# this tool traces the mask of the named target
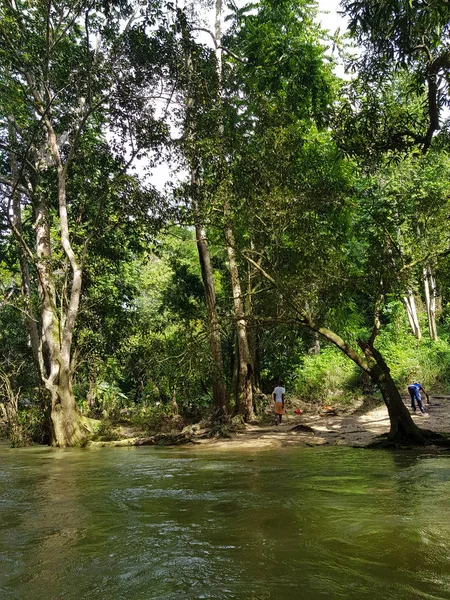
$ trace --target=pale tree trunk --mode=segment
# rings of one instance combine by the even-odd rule
[[[6,434],[10,442],[13,447],[23,446],[30,442],[25,436],[22,426],[19,421],[18,407],[18,403],[20,391],[14,392],[10,377],[7,373],[0,371],[0,424],[4,425],[6,430]]]
[[[413,335],[420,341],[422,337],[421,330],[417,315],[415,300],[412,290],[408,290],[408,295],[403,298],[404,303],[406,308],[409,322]]]
[[[427,312],[429,332],[431,340],[436,341],[438,338],[436,322],[436,302],[437,294],[436,283],[430,265],[423,268],[424,289]]]
[[[314,356],[319,355],[321,350],[320,339],[319,335],[315,332],[315,339],[313,344],[308,350],[308,354],[312,356]]]
[[[36,221],[37,259],[36,263],[38,274],[43,342],[45,346],[46,360],[46,371],[43,375],[46,389],[50,392],[51,407],[52,445],[63,447],[82,445],[87,434],[82,427],[80,414],[73,395],[72,386],[72,377],[70,361],[70,347],[67,352],[67,341],[63,346],[63,318],[59,316],[56,303],[56,292],[53,275],[49,267],[51,256],[50,233],[48,211],[45,204],[41,203],[36,206]]]
[[[58,446],[76,446],[83,445],[87,439],[86,431],[82,425],[80,412],[76,403],[72,388],[72,374],[71,355],[73,334],[80,301],[82,282],[82,270],[75,256],[69,237],[66,197],[66,167],[62,165],[59,154],[59,150],[53,130],[49,128],[50,147],[58,167],[58,188],[59,210],[60,240],[71,267],[71,284],[66,311],[62,310],[58,320],[56,309],[56,302],[52,302],[53,316],[53,323],[52,332],[54,339],[51,357],[51,375],[49,384],[52,400],[51,414],[53,438],[52,443]],[[59,339],[55,340],[58,333]]]
[[[68,160],[64,166],[61,158],[57,138],[50,119],[50,111],[44,109],[45,103],[31,76],[27,74],[27,80],[42,118],[47,137],[47,142],[53,161],[57,168],[59,229],[60,243],[70,266],[71,281],[68,292],[68,300],[58,308],[54,276],[50,266],[52,254],[48,206],[47,199],[40,198],[35,207],[36,225],[36,251],[37,257],[36,266],[38,271],[43,343],[47,353],[48,371],[44,379],[45,385],[51,396],[52,445],[64,447],[85,445],[87,433],[82,424],[81,415],[75,400],[72,387],[72,373],[71,354],[73,333],[81,295],[82,269],[76,258],[70,241],[66,193],[66,183]],[[87,242],[84,248],[83,261],[87,248]]]
[[[178,404],[177,403],[176,386],[174,386],[172,394],[172,406],[173,414],[176,416],[180,415],[179,414]]]

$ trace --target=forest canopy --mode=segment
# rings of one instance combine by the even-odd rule
[[[407,384],[418,379],[427,387],[446,393],[450,368],[450,223],[450,148],[446,117],[449,100],[448,2],[423,3],[413,0],[343,0],[340,7],[349,20],[348,35],[333,34],[321,28],[317,4],[308,0],[262,0],[248,4],[231,2],[118,2],[0,0],[0,425],[15,445],[37,442],[82,447],[90,436],[85,418],[101,420],[104,431],[120,419],[151,429],[178,429],[203,419],[216,426],[262,419],[274,385],[282,379],[290,393],[311,408],[326,403],[348,405],[367,394],[385,402],[391,423],[390,439],[425,444],[428,434],[416,426],[401,398]],[[150,176],[169,165],[172,173],[163,191],[153,187]],[[344,61],[347,73],[343,79],[336,74],[336,61]]]

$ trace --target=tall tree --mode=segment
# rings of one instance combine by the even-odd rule
[[[84,178],[95,180],[97,173],[90,175],[87,169],[86,152],[90,139],[101,153],[105,143],[102,134],[107,106],[111,101],[114,79],[114,48],[110,42],[119,26],[119,18],[130,14],[126,5],[116,6],[108,5],[103,14],[90,3],[69,4],[59,1],[37,4],[26,1],[2,2],[0,10],[0,63],[2,150],[9,158],[9,168],[5,167],[1,179],[4,203],[4,214],[28,264],[22,266],[22,284],[25,294],[29,284],[27,270],[35,273],[39,296],[38,311],[27,319],[34,355],[39,365],[40,375],[51,400],[52,443],[59,446],[83,445],[86,437],[72,389],[73,368],[73,339],[82,291],[82,276],[88,250],[102,207],[102,197],[96,197],[96,210],[89,227],[82,227],[83,213],[77,220],[74,216],[80,197],[85,198],[77,180],[77,165],[84,165]],[[32,212],[33,227],[24,232],[19,211]],[[97,39],[96,47],[91,46],[94,35]],[[36,337],[35,322],[39,326]]]
[[[217,307],[215,285],[207,236],[205,210],[205,201],[201,176],[202,153],[200,125],[198,117],[203,95],[203,90],[208,88],[195,68],[199,66],[198,58],[208,60],[208,52],[205,57],[189,34],[185,23],[183,32],[187,78],[187,95],[185,125],[185,138],[184,151],[190,172],[190,180],[189,191],[192,213],[196,234],[196,240],[204,288],[208,320],[208,326],[210,346],[212,361],[212,390],[214,410],[214,420],[219,421],[227,420],[229,415],[228,399],[223,362],[219,321],[217,313]],[[213,82],[212,88],[216,88]]]

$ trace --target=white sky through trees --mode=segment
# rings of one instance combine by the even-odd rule
[[[319,8],[319,12],[318,16],[323,28],[333,33],[339,28],[343,34],[346,27],[346,22],[338,12],[340,9],[340,0],[316,0]],[[151,176],[149,178],[150,183],[154,185],[157,189],[162,190],[165,184],[174,178],[169,166],[167,163],[162,163],[153,169]],[[141,165],[135,164],[139,173],[141,170]],[[207,43],[206,38],[204,43]]]

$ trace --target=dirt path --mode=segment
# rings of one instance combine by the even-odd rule
[[[206,448],[223,449],[247,449],[307,445],[311,446],[332,445],[363,447],[367,445],[377,436],[389,432],[389,420],[387,410],[384,405],[365,410],[363,406],[355,412],[346,414],[328,415],[306,414],[299,415],[289,414],[284,417],[282,425],[264,427],[253,425],[248,426],[245,432],[233,434],[230,439],[200,439],[194,447],[202,446]],[[427,413],[423,415],[419,412],[413,415],[413,419],[419,426],[438,432],[450,432],[450,396],[430,396],[431,405],[426,406]],[[404,402],[408,405],[406,397]]]

